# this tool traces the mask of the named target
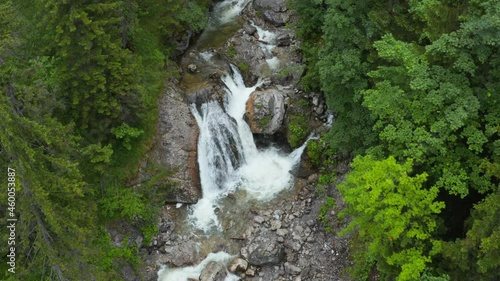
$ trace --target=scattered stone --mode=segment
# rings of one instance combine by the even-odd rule
[[[325,112],[325,108],[324,103],[322,100],[319,105],[316,107],[315,112],[317,115],[321,115]]]
[[[192,73],[195,73],[197,70],[197,66],[194,64],[189,64],[188,67],[188,71]]]
[[[284,266],[285,268],[285,272],[290,273],[288,274],[296,275],[300,274],[302,270],[298,267],[288,262],[285,262]]]
[[[314,95],[312,99],[312,105],[314,106],[318,106],[319,104],[319,97],[318,95]]]
[[[277,46],[281,47],[286,46],[287,46],[291,45],[291,41],[292,42],[290,34],[286,33],[280,33],[282,34],[278,34],[276,38],[276,42]]]
[[[235,273],[242,272],[246,272],[246,271],[248,267],[248,263],[246,260],[239,258],[235,258],[229,266],[228,268],[230,272]]]
[[[301,225],[297,225],[294,229],[295,232],[299,235],[301,235],[302,234],[304,230],[302,226]]]
[[[256,275],[256,271],[254,267],[251,267],[247,269],[245,273],[246,276],[252,277]]]
[[[287,235],[288,234],[288,230],[286,229],[278,229],[276,233],[278,234],[276,235],[283,237]]]
[[[257,30],[256,27],[253,26],[249,24],[245,24],[243,28],[246,33],[251,36],[253,36]]]
[[[255,216],[254,218],[254,222],[257,222],[255,223],[261,224],[265,221],[264,217],[260,216]]]
[[[281,226],[281,221],[277,220],[273,220],[272,222],[271,220],[271,224],[270,229],[272,230],[276,230],[280,229],[282,225]]]

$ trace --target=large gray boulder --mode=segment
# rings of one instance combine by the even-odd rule
[[[196,243],[192,241],[185,241],[175,245],[169,245],[165,246],[162,250],[165,254],[166,262],[175,265],[176,267],[180,267],[194,264],[199,262],[200,258],[199,252],[198,252]]]
[[[264,19],[275,26],[279,27],[280,26],[284,26],[290,19],[290,13],[287,8],[285,0],[254,0],[254,9],[260,11]]]
[[[276,265],[280,264],[284,260],[285,256],[285,250],[282,244],[277,241],[277,236],[268,232],[263,232],[253,240],[241,249],[241,255],[247,260],[249,264],[257,266]]]
[[[205,267],[202,271],[199,277],[200,281],[224,281],[227,276],[227,271],[225,267],[219,263],[214,261],[210,261]]]
[[[245,119],[246,119],[253,133],[258,134],[263,134],[272,135],[281,129],[285,115],[285,99],[283,93],[273,88],[260,91],[256,91],[251,94],[247,102],[246,107]]]

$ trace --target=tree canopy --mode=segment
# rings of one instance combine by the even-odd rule
[[[500,221],[490,219],[498,215],[500,205],[492,203],[498,201],[499,179],[500,109],[499,105],[500,89],[499,41],[500,35],[500,2],[472,0],[468,1],[358,1],[344,0],[302,1],[294,0],[291,6],[298,15],[297,34],[303,42],[302,48],[308,71],[302,82],[305,89],[321,91],[335,115],[335,121],[326,139],[337,157],[348,158],[359,155],[352,163],[353,170],[345,182],[339,186],[349,204],[348,211],[366,250],[371,245],[379,245],[378,251],[368,251],[370,258],[387,281],[397,277],[403,280],[445,278],[460,279],[464,276],[480,280],[492,280],[499,277],[500,261],[493,261],[498,253],[494,240],[499,244],[496,234]],[[443,245],[439,248],[426,246],[424,251],[410,252],[422,258],[413,275],[405,275],[401,263],[398,271],[386,266],[392,255],[397,255],[403,248],[382,247],[378,233],[389,231],[385,223],[369,224],[370,210],[363,200],[355,200],[353,193],[363,199],[374,192],[363,188],[383,188],[378,181],[368,184],[368,178],[374,178],[383,163],[392,167],[379,174],[379,181],[389,186],[397,167],[414,167],[411,171],[405,168],[408,177],[422,180],[404,188],[410,193],[415,185],[445,206],[440,211],[427,216],[429,210],[421,210],[420,214],[435,225],[422,242],[427,245]],[[392,206],[382,205],[386,199],[401,193],[399,189],[388,189],[387,194],[373,202],[381,214],[394,210]],[[359,271],[354,275],[362,280],[367,276]],[[371,163],[374,167],[363,166],[363,162]],[[479,231],[479,225],[484,225],[485,231]],[[365,256],[359,263],[368,261]],[[413,203],[401,198],[407,204]]]
[[[166,62],[177,44],[178,37],[186,34],[186,30],[199,31],[207,21],[205,15],[211,0],[177,1],[93,0],[77,1],[55,0],[0,0],[0,119],[0,165],[3,174],[9,168],[15,171],[16,205],[12,212],[18,220],[16,224],[16,274],[11,274],[6,270],[7,248],[2,248],[1,280],[121,280],[119,266],[125,261],[137,266],[138,257],[133,246],[114,247],[104,225],[116,219],[126,220],[142,231],[146,240],[153,234],[159,202],[153,200],[157,188],[145,183],[142,188],[130,189],[127,181],[131,178],[153,135],[157,117],[156,100],[162,89],[166,72]],[[1,210],[7,210],[7,192],[1,192]],[[5,229],[8,214],[2,211],[0,226]],[[9,233],[2,232],[0,238],[3,245],[7,245]]]

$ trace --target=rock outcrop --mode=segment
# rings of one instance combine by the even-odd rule
[[[285,0],[254,0],[254,8],[262,13],[263,18],[270,23],[278,27],[283,26],[290,21],[291,14],[288,10]]]
[[[262,91],[256,91],[251,94],[248,102],[247,100],[245,117],[251,129],[253,134],[265,134],[272,135],[281,129],[285,115],[285,99],[283,93],[275,89],[267,89]]]
[[[154,165],[159,165],[172,174],[167,184],[172,191],[167,194],[166,202],[179,203],[196,203],[201,196],[201,190],[197,160],[197,146],[198,128],[194,119],[191,114],[188,104],[183,100],[179,89],[170,85],[166,93],[162,97],[159,104],[159,126],[157,132],[156,142],[152,151],[150,157],[159,161]]]

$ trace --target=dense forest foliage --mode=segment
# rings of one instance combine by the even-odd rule
[[[335,115],[334,125],[326,137],[332,153],[345,159],[354,159],[351,164],[352,170],[345,181],[337,186],[348,206],[340,216],[350,221],[344,232],[353,235],[352,250],[354,264],[349,273],[358,280],[366,280],[378,274],[382,280],[500,280],[500,0],[427,0],[386,1],[348,0],[291,0],[291,6],[299,17],[295,28],[302,43],[302,50],[308,71],[302,82],[306,90],[322,92]]]
[[[334,125],[326,136],[328,151],[338,159],[352,159],[350,174],[337,186],[348,206],[340,215],[349,224],[343,233],[353,236],[351,250],[354,263],[349,274],[359,281],[378,275],[381,280],[500,280],[500,0],[402,0],[398,1],[364,0],[289,0],[299,20],[294,26],[308,70],[302,80],[305,90],[322,92],[335,115]],[[137,248],[132,243],[120,248],[114,247],[105,229],[106,224],[115,219],[131,220],[148,237],[155,232],[155,201],[163,191],[146,182],[138,189],[127,186],[154,133],[157,114],[156,102],[178,47],[185,40],[186,30],[199,31],[204,28],[209,0],[0,0],[0,167],[3,179],[12,178],[16,191],[16,208],[8,205],[8,192],[0,192],[0,228],[7,229],[10,210],[16,219],[16,275],[7,271],[9,231],[0,232],[1,280],[120,280],[118,269],[124,262],[138,264]]]
[[[205,26],[209,0],[184,1],[164,0],[93,0],[77,1],[55,0],[0,0],[0,165],[3,179],[9,178],[10,187],[15,186],[15,206],[8,205],[7,182],[2,180],[5,191],[0,192],[0,228],[6,229],[10,211],[16,219],[16,245],[8,244],[9,232],[1,231],[1,280],[121,280],[117,268],[124,262],[137,264],[137,248],[132,244],[119,248],[114,247],[104,227],[110,220],[125,219],[131,221],[149,237],[155,230],[155,194],[162,192],[145,183],[142,189],[135,189],[125,186],[137,169],[141,156],[147,149],[154,132],[157,115],[156,102],[169,69],[169,61],[186,35],[186,29],[196,33]],[[15,246],[16,262],[14,275],[8,271],[7,245]]]

